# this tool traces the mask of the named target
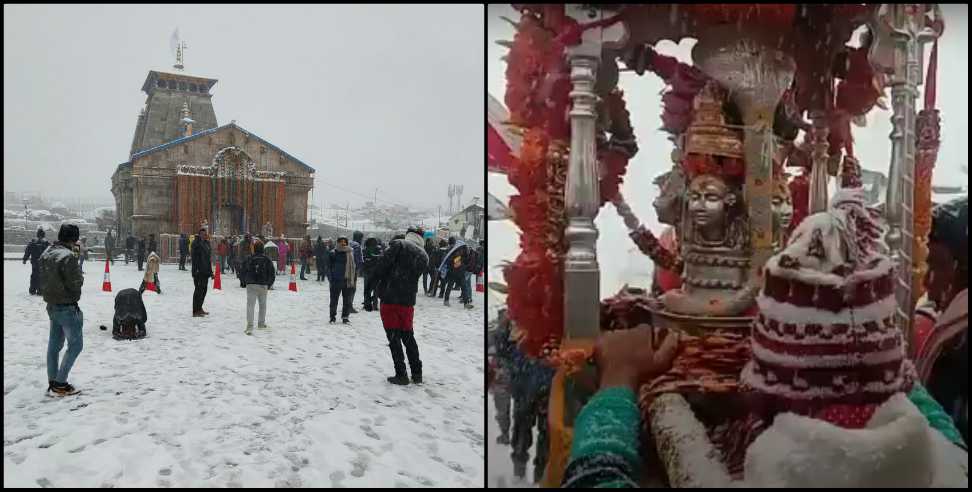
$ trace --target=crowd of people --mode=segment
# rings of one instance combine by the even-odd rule
[[[178,241],[179,271],[190,270],[193,281],[192,317],[204,317],[211,314],[203,308],[210,280],[215,278],[214,265],[235,276],[246,293],[246,335],[253,335],[255,309],[258,305],[256,329],[267,329],[267,297],[279,273],[286,272],[288,264],[300,263],[300,280],[308,281],[307,274],[317,269],[316,281],[329,283],[329,324],[336,323],[339,300],[342,323],[350,325],[351,315],[359,312],[353,306],[359,278],[364,277],[362,310],[378,313],[386,332],[395,372],[387,381],[399,385],[422,382],[422,365],[413,331],[414,309],[420,276],[424,277],[423,288],[427,295],[436,296],[436,288],[448,307],[450,291],[458,288],[462,292],[460,299],[467,308],[472,308],[471,277],[482,269],[482,242],[475,248],[456,238],[441,241],[437,249],[421,228],[410,228],[387,243],[376,237],[364,238],[363,232],[355,231],[350,239],[343,236],[335,240],[318,237],[314,242],[309,235],[294,244],[282,235],[277,239],[247,233],[219,239],[213,247],[207,228],[203,227],[194,235],[181,234]],[[29,294],[45,296],[51,325],[48,350],[48,390],[54,395],[69,395],[78,392],[66,379],[82,347],[81,327],[83,316],[78,305],[84,278],[81,266],[88,253],[85,241],[74,224],[62,224],[56,243],[47,243],[43,229],[26,247],[24,261],[32,264]],[[154,233],[140,238],[129,234],[125,240],[125,263],[134,258],[144,275],[136,294],[141,297],[147,289],[161,294],[159,271],[162,260]],[[118,251],[110,229],[105,238],[106,261],[113,263]],[[116,297],[116,308],[141,304],[126,297],[122,303]],[[144,321],[135,316],[123,316],[138,321],[138,331],[144,336]],[[63,360],[57,361],[66,340],[68,347]],[[118,295],[134,296],[134,289],[125,289]],[[116,335],[121,316],[116,311]]]

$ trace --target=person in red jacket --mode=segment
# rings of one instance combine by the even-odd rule
[[[227,240],[224,238],[220,240],[220,241],[217,247],[218,262],[219,262],[222,271],[225,272],[227,268],[227,260],[229,253],[229,245]]]
[[[299,247],[299,256],[301,264],[300,277],[301,280],[307,280],[304,274],[310,271],[309,263],[310,259],[313,255],[313,249],[311,240],[309,235],[306,234]]]

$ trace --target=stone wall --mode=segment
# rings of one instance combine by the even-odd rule
[[[303,236],[308,225],[306,212],[309,192],[313,184],[313,175],[307,168],[235,127],[230,126],[215,133],[135,159],[131,165],[130,177],[124,169],[117,173],[113,183],[117,209],[122,217],[120,224],[124,233],[130,222],[133,232],[137,235],[152,233],[157,234],[176,232],[178,226],[171,221],[174,177],[178,165],[210,166],[216,153],[228,146],[237,146],[244,150],[257,164],[257,169],[287,172],[285,211],[285,235],[297,237]]]

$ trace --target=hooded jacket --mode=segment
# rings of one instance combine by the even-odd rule
[[[405,239],[393,240],[386,251],[377,260],[371,271],[371,276],[377,284],[376,290],[382,303],[390,305],[414,306],[416,301],[416,294],[418,287],[418,280],[422,273],[427,270],[429,261],[428,256],[424,250],[422,238],[417,233],[408,232]]]
[[[29,259],[33,265],[40,259],[43,253],[50,245],[46,239],[42,238],[35,238],[29,242],[25,250],[23,261],[25,262]]]

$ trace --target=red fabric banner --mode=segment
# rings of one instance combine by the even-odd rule
[[[511,169],[513,161],[513,157],[511,149],[504,141],[495,127],[487,122],[487,139],[488,171],[506,174]]]

